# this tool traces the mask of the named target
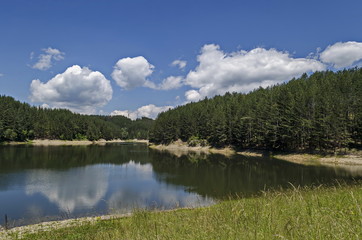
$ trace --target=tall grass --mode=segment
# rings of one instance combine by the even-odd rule
[[[99,221],[94,224],[88,223],[80,226],[33,234],[25,235],[25,239],[165,239],[362,239],[362,186],[361,183],[351,186],[342,186],[330,188],[308,188],[298,189],[282,192],[267,192],[258,197],[234,200],[224,201],[210,207],[194,209],[183,209],[167,212],[152,212],[144,210],[136,210],[132,217]],[[18,238],[15,234],[13,238]]]

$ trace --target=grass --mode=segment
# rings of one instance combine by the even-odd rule
[[[164,239],[362,239],[362,183],[357,183],[349,186],[345,185],[331,188],[324,187],[296,189],[283,192],[266,192],[259,197],[224,201],[210,207],[194,209],[183,209],[166,212],[152,212],[144,210],[137,210],[131,217],[98,221],[94,223],[88,223],[78,226],[33,234],[23,235],[24,239]],[[12,239],[16,239],[20,236],[14,234]]]

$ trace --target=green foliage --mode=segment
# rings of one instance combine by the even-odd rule
[[[32,107],[28,104],[19,102],[8,96],[0,96],[0,142],[5,141],[24,141],[34,139],[50,139],[73,140],[83,140],[87,139],[92,141],[102,139],[110,140],[113,139],[148,139],[150,129],[153,123],[152,119],[146,118],[138,119],[134,121],[122,116],[92,116],[76,114],[64,109],[47,109]]]
[[[201,138],[195,136],[191,136],[188,140],[187,142],[188,146],[194,147],[199,146],[203,147],[208,145],[207,140],[203,139],[199,139]]]
[[[237,93],[227,93],[223,96],[216,96],[211,99],[207,99],[175,108],[159,115],[154,124],[150,134],[150,142],[167,144],[174,140],[179,139],[186,141],[193,136],[197,136],[201,139],[206,139],[210,145],[218,147],[231,146],[239,148],[288,151],[303,150],[335,151],[342,148],[362,146],[362,69],[353,69],[336,72],[327,71],[314,73],[309,77],[305,74],[298,79],[293,79],[287,83],[266,88],[259,88],[247,94]]]
[[[76,133],[75,136],[75,140],[87,140],[87,136],[85,135],[80,134],[82,133]]]
[[[11,141],[16,140],[17,136],[17,134],[14,130],[10,129],[6,129],[3,136],[5,140],[7,140]]]

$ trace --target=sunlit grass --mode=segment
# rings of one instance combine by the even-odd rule
[[[98,221],[94,224],[87,223],[81,226],[60,229],[47,232],[40,232],[36,234],[25,235],[25,239],[362,239],[362,184],[358,183],[351,186],[342,186],[330,188],[321,187],[312,189],[308,188],[290,190],[283,192],[268,192],[254,198],[225,201],[210,207],[194,209],[183,209],[166,212],[152,212],[144,210],[137,210],[131,217],[109,220]]]

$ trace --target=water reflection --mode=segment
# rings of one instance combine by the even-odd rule
[[[146,144],[108,144],[104,146],[93,145],[87,146],[30,146],[26,145],[18,146],[0,146],[0,173],[7,173],[11,172],[22,171],[25,169],[47,169],[64,170],[76,167],[80,167],[93,164],[106,164],[110,163],[117,164],[124,164],[128,162],[132,159],[137,162],[147,162],[148,149]]]
[[[69,213],[73,213],[74,209],[91,208],[97,204],[104,196],[108,187],[108,176],[107,172],[92,166],[92,167],[87,166],[82,168],[75,168],[65,171],[43,170],[33,170],[28,173],[25,184],[25,190],[26,194],[31,195],[39,193],[47,197],[50,202],[57,204],[60,210]]]
[[[128,162],[130,163],[117,168],[117,176],[112,177],[112,181],[118,183],[116,184],[117,190],[110,197],[108,201],[108,207],[111,212],[118,213],[122,213],[129,212],[136,208],[149,208],[166,209],[178,207],[187,207],[207,205],[215,202],[211,199],[201,197],[197,194],[192,194],[185,192],[183,186],[170,186],[162,182],[155,181],[155,178],[153,168],[151,164],[144,164],[136,163],[133,161]]]
[[[216,154],[207,155],[198,153],[183,154],[179,157],[171,153],[153,150],[150,153],[154,170],[156,174],[156,178],[160,181],[175,185],[187,186],[189,191],[194,192],[202,196],[206,196],[221,199],[234,195],[245,196],[250,196],[262,190],[285,188],[289,188],[293,185],[300,186],[326,184],[336,184],[335,179],[346,181],[353,179],[360,179],[362,175],[362,168],[330,166],[305,166],[278,160],[258,157],[248,157],[238,156],[226,157]]]
[[[155,208],[166,209],[175,207],[196,206],[211,204],[215,201],[235,195],[244,196],[249,196],[257,193],[261,190],[298,186],[334,183],[336,179],[346,181],[361,178],[362,172],[360,167],[342,167],[304,166],[287,162],[263,158],[238,156],[226,157],[216,154],[208,155],[201,153],[173,154],[150,149],[144,144],[111,144],[106,146],[46,147],[18,146],[0,146],[0,224],[4,224],[2,216],[6,213],[14,221],[25,220],[20,224],[54,219],[65,212],[74,217],[97,214],[129,212],[135,208]]]

